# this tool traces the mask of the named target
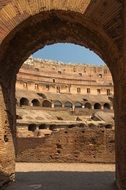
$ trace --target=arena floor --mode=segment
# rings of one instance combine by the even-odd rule
[[[7,189],[8,190],[61,190],[113,190],[115,189],[114,182],[114,176],[115,166],[111,164],[94,164],[72,163],[21,163],[17,163],[16,166],[16,182],[10,185]]]

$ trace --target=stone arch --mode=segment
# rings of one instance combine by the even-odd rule
[[[14,91],[14,85],[16,78],[16,74],[24,61],[34,52],[45,45],[60,42],[69,42],[85,46],[91,49],[95,52],[106,62],[109,67],[113,77],[115,85],[115,103],[116,101],[115,110],[116,112],[115,119],[117,126],[117,133],[116,137],[118,140],[116,146],[118,164],[116,169],[122,171],[117,173],[117,181],[118,187],[122,187],[123,190],[126,185],[125,179],[126,173],[125,159],[124,152],[126,152],[125,146],[125,138],[123,138],[124,145],[121,140],[122,149],[120,151],[120,140],[121,134],[125,134],[122,129],[125,125],[125,104],[123,104],[124,99],[122,94],[125,94],[125,77],[123,72],[125,67],[126,59],[124,55],[125,45],[125,40],[122,39],[126,37],[125,30],[126,5],[124,1],[114,1],[116,0],[108,1],[84,1],[86,0],[78,1],[69,0],[61,1],[57,0],[53,1],[42,1],[36,0],[36,4],[34,1],[25,1],[22,4],[22,0],[15,1],[11,0],[0,0],[0,15],[1,19],[0,28],[0,81],[5,102],[2,110],[7,110],[11,114],[12,118],[7,117],[10,127],[14,132],[15,114],[15,108],[13,103]],[[120,107],[119,110],[123,110],[120,117],[119,112],[116,107]],[[14,156],[11,154],[12,164],[14,166]],[[119,70],[119,76],[117,79],[116,71]],[[10,147],[3,150],[5,151],[10,149]],[[121,88],[120,87],[120,82],[122,78]],[[11,173],[14,173],[14,167],[13,168],[13,172],[11,169]],[[118,133],[119,128],[121,133]],[[120,158],[121,164],[119,161]]]
[[[49,107],[47,108],[51,107],[50,108],[52,107],[52,103],[48,100],[44,100],[42,103],[42,107]]]
[[[27,98],[23,97],[20,99],[20,106],[29,106],[29,100]]]
[[[64,107],[67,108],[72,108],[73,106],[73,104],[69,101],[68,101],[64,103]]]
[[[41,124],[40,126],[39,124],[39,129],[47,129],[47,126],[45,124]]]
[[[99,103],[95,103],[94,105],[94,109],[101,109],[101,104]]]
[[[85,104],[85,108],[92,109],[92,107],[91,103],[87,102]]]
[[[37,127],[36,124],[29,124],[28,126],[28,130],[34,132],[35,131]]]
[[[59,107],[57,108],[62,107],[62,102],[58,100],[54,102],[54,107]]]
[[[111,105],[109,103],[105,103],[104,106],[105,111],[106,110],[110,110],[111,109]]]
[[[3,38],[2,43],[0,47],[0,52],[2,52],[0,55],[0,62],[3,67],[3,71],[16,74],[24,61],[34,52],[46,45],[52,44],[58,42],[69,42],[88,47],[100,56],[108,65],[111,70],[110,64],[112,64],[114,60],[112,59],[117,59],[118,55],[118,50],[113,42],[105,32],[104,30],[100,28],[99,23],[96,22],[94,23],[89,20],[85,19],[81,13],[73,10],[68,13],[67,10],[61,10],[59,11],[57,6],[57,10],[42,11],[38,14],[28,15],[30,16],[17,24],[9,33],[7,38]],[[107,53],[107,50],[113,52],[113,58]],[[11,69],[8,65],[11,61]],[[7,63],[8,69],[4,68]],[[18,44],[18,48],[16,48],[16,44]],[[6,64],[3,64],[3,59]],[[23,48],[25,43],[25,49]],[[4,52],[7,52],[6,56]],[[15,60],[14,58],[18,54]],[[46,32],[44,31],[46,27]],[[15,52],[12,50],[15,49]],[[6,75],[6,79],[8,78]]]
[[[80,102],[75,102],[75,108],[82,108],[82,103]]]
[[[33,99],[31,102],[33,106],[40,106],[40,103],[38,99]]]

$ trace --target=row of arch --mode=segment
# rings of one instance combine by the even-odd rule
[[[54,126],[52,125],[48,127],[46,124],[39,124],[41,125],[33,124],[29,124],[28,127],[28,131],[33,131],[34,132],[37,128],[39,130],[44,129],[48,129],[52,130],[53,129],[55,125]]]
[[[50,108],[54,107],[55,108],[81,108],[96,109],[104,109],[109,110],[111,109],[111,105],[108,103],[104,103],[103,105],[99,103],[94,103],[93,105],[89,102],[87,102],[84,104],[80,102],[75,102],[74,104],[69,101],[67,101],[63,103],[61,101],[57,100],[53,102],[52,102],[48,100],[44,100],[41,105],[40,101],[38,99],[34,99],[30,102],[28,99],[23,97],[23,98],[20,99],[20,106],[38,106],[38,107],[40,106]]]

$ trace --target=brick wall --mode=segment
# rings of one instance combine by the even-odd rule
[[[114,150],[114,131],[110,129],[86,129],[74,128],[72,129],[67,129],[54,133],[50,136],[43,138],[17,138],[17,161],[26,162],[98,162],[111,163],[115,161]]]

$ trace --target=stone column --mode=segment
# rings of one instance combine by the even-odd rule
[[[75,105],[73,103],[72,107],[72,111],[75,111]]]
[[[29,101],[29,106],[32,106],[33,108],[33,105],[32,101]]]
[[[94,110],[94,105],[93,106],[92,104],[91,109]]]
[[[51,108],[54,108],[54,102],[51,103]]]
[[[111,104],[110,106],[110,110],[113,110],[113,106]]]
[[[15,81],[12,81],[7,83],[5,79],[4,82],[0,82],[0,189],[6,183],[10,181],[14,180],[15,176],[15,150],[14,145],[16,144],[15,141],[16,129],[15,131],[16,121],[16,109],[15,90]]]
[[[126,188],[126,1],[122,1],[123,5],[122,20],[123,33],[122,34],[122,46],[120,49],[120,59],[118,63],[119,70],[118,68],[117,68],[115,76],[115,87],[114,92],[115,96],[114,101],[115,119],[115,123],[116,127],[115,126],[116,145],[116,183],[119,190],[125,190]],[[117,77],[117,73],[118,71],[118,75]],[[118,80],[117,78],[118,76]]]
[[[118,71],[118,79],[116,74],[116,79],[114,83],[114,102],[115,120],[115,143],[116,161],[116,182],[118,189],[119,190],[126,190],[126,63],[125,61],[125,66],[122,66],[122,64],[120,61],[120,67]]]
[[[65,106],[63,102],[62,104],[62,108],[65,108]]]
[[[104,105],[101,105],[101,110],[104,110]]]

